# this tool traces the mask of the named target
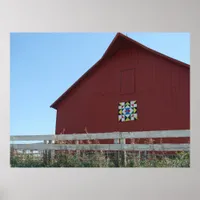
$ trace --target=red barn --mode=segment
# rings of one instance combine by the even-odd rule
[[[56,127],[56,134],[60,134],[64,128],[66,134],[79,133],[84,133],[86,126],[88,133],[98,133],[120,131],[126,132],[133,131],[166,130],[190,129],[190,86],[189,82],[190,76],[190,65],[186,64],[155,51],[147,47],[118,32],[100,60],[93,66],[61,96],[50,106],[57,110]]]

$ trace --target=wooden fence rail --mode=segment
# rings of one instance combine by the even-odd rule
[[[47,150],[69,150],[73,151],[78,150],[102,150],[109,151],[107,150],[114,151],[118,151],[122,150],[131,151],[189,151],[191,145],[187,144],[123,144],[93,144],[87,145],[89,144],[84,145],[82,144],[78,145],[60,144],[51,144],[53,145],[45,144],[35,144],[37,145],[29,144],[12,144],[11,147],[15,149],[27,150],[36,150],[40,151]]]
[[[175,130],[173,131],[151,131],[131,132],[120,132],[104,133],[100,133],[80,134],[76,134],[56,135],[24,135],[10,136],[10,140],[13,141],[29,141],[54,140],[93,140],[98,139],[96,140],[107,139],[121,139],[119,138],[128,139],[147,138],[171,138],[190,137],[190,131],[188,130]]]
[[[122,132],[104,133],[82,134],[55,135],[30,135],[10,136],[10,142],[21,141],[45,141],[44,144],[40,143],[34,144],[35,143],[29,144],[10,144],[11,147],[18,150],[36,150],[40,151],[45,150],[107,150],[118,151],[123,150],[127,151],[131,150],[138,151],[189,151],[190,147],[190,144],[131,144],[126,144],[125,139],[131,139],[146,138],[144,139],[153,138],[183,138],[190,137],[190,130],[176,130],[172,131],[152,131],[130,132]],[[79,144],[78,141],[81,140],[100,140],[103,139],[114,139],[115,144]],[[75,141],[77,142],[74,144],[54,144],[54,141],[64,140]]]

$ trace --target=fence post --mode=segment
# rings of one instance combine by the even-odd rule
[[[147,151],[144,151],[144,159],[146,160],[148,155]]]
[[[34,157],[33,150],[30,150],[30,154],[33,159],[34,159]]]
[[[109,151],[104,151],[104,154],[106,158],[106,166],[109,167],[109,159],[110,161],[109,156]]]
[[[138,154],[138,158],[139,164],[140,167],[141,159],[141,152],[139,150]]]
[[[53,150],[49,150],[48,153],[49,158],[48,158],[50,162],[53,161],[53,160],[55,156],[55,150],[51,149]],[[49,140],[49,144],[53,144],[54,143],[53,140]]]
[[[48,150],[44,150],[43,153],[43,161],[46,166],[48,163]],[[44,140],[44,144],[48,144],[48,141],[46,140]]]
[[[26,155],[26,150],[24,149],[23,148],[22,153],[20,157],[24,160],[25,159],[27,154]]]
[[[113,154],[115,155],[114,158],[114,162],[116,167],[119,167],[119,151],[117,151]],[[114,144],[119,144],[119,139],[114,139]]]
[[[78,151],[76,147],[76,156],[80,155],[80,151],[79,150]],[[79,145],[79,140],[75,140],[75,144],[78,145]]]
[[[126,167],[127,163],[127,159],[125,158],[127,158],[126,151],[125,152],[124,147],[121,152],[121,160],[122,166]],[[121,145],[126,144],[126,139],[122,138],[120,140]]]

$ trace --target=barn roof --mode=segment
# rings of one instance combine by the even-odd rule
[[[189,68],[190,66],[190,65],[175,59],[163,54],[156,51],[147,47],[136,41],[126,36],[121,33],[117,33],[113,40],[101,58],[101,59],[97,62],[85,73],[67,90],[49,107],[56,109],[58,105],[70,92],[92,72],[93,72],[93,70],[97,68],[100,63],[107,58],[113,55],[117,50],[123,46],[123,44],[133,44],[137,45],[142,48],[147,50],[147,51],[151,52],[156,55],[166,59],[172,62],[181,66]]]

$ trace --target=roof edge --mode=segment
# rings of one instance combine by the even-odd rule
[[[82,79],[84,79],[85,76],[92,71],[95,67],[96,66],[102,61],[106,54],[109,50],[112,45],[121,33],[117,33],[114,38],[110,44],[107,48],[105,52],[101,58],[89,69],[75,82],[55,101],[50,107],[51,108],[52,108],[56,109],[57,107],[57,105],[67,93],[71,90],[72,90],[73,87],[75,87],[75,85],[79,83]]]
[[[167,59],[175,63],[186,67],[190,67],[190,64],[188,64],[179,60],[176,59],[164,54],[159,52],[144,45],[136,41],[129,37],[128,37],[125,35],[121,33],[117,33],[117,35],[122,37],[130,41],[131,42],[136,44],[144,49],[146,49],[146,50],[151,52],[157,55]]]
[[[71,91],[81,80],[85,78],[86,74],[87,76],[89,72],[90,73],[95,67],[96,66],[102,61],[102,58],[100,59],[90,68],[76,81],[59,97],[50,107],[51,108],[52,108],[56,109],[57,107],[57,105],[67,93]]]
[[[114,43],[117,39],[118,37],[122,37],[146,50],[152,52],[152,53],[164,58],[179,65],[189,68],[190,68],[190,64],[185,63],[174,58],[168,56],[150,48],[136,41],[131,38],[130,38],[119,32],[115,35],[115,37],[114,38],[110,44],[101,58],[88,70],[75,82],[53,103],[50,107],[56,109],[58,104],[66,94],[72,90],[80,81],[84,79],[86,75],[92,71],[101,61],[105,59],[107,54]]]

